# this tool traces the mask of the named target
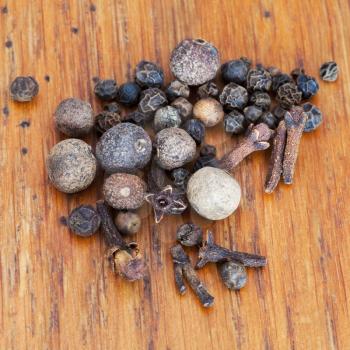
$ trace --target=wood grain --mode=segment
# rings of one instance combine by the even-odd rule
[[[344,0],[277,1],[183,0],[152,1],[132,0],[61,1],[57,0],[0,0],[0,170],[0,221],[1,229],[0,262],[0,349],[342,349],[350,349],[349,307],[350,223],[349,199],[350,193],[349,167],[350,131],[349,77],[350,3]],[[324,123],[317,131],[302,138],[294,186],[280,186],[273,195],[264,195],[263,188],[270,152],[255,154],[241,164],[234,173],[243,190],[242,202],[236,214],[221,222],[207,222],[190,212],[181,218],[167,218],[155,228],[149,207],[142,208],[143,228],[137,238],[146,257],[149,271],[148,277],[140,283],[129,284],[113,276],[105,260],[103,240],[97,235],[89,240],[73,236],[62,223],[61,217],[78,204],[94,202],[100,195],[101,176],[91,188],[79,194],[66,196],[56,191],[48,182],[45,167],[45,158],[50,148],[63,137],[53,129],[52,113],[62,98],[74,96],[90,101],[97,111],[100,107],[93,95],[93,77],[115,77],[121,83],[132,77],[134,66],[142,59],[154,60],[163,66],[169,82],[168,60],[171,49],[184,37],[202,37],[214,43],[221,52],[222,60],[243,56],[268,65],[275,65],[287,72],[297,66],[304,66],[309,74],[317,76],[319,67],[324,61],[334,59],[340,66],[340,78],[335,84],[320,82],[321,89],[314,101],[324,113]],[[190,219],[214,230],[216,242],[225,246],[267,255],[269,263],[266,269],[249,272],[249,283],[240,293],[229,292],[220,281],[215,266],[206,267],[198,273],[216,298],[214,307],[210,310],[202,309],[192,292],[182,297],[176,292],[169,249],[173,243],[176,226]],[[40,83],[40,94],[31,104],[18,104],[9,99],[8,85],[18,75],[34,75]],[[221,155],[236,141],[228,139],[221,126],[208,131],[207,142],[217,144]],[[30,121],[30,127],[20,127],[21,121]],[[87,141],[94,143],[92,135]]]

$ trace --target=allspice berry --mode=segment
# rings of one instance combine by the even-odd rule
[[[145,182],[140,178],[138,176],[124,173],[117,173],[109,176],[105,181],[103,187],[103,193],[105,201],[112,207],[116,209],[136,209],[142,206],[146,192],[147,187]]]
[[[141,220],[140,216],[136,213],[129,211],[121,211],[116,215],[115,219],[115,223],[118,230],[124,235],[130,236],[128,235],[134,235],[140,230],[141,224]]]
[[[58,106],[54,114],[54,119],[56,128],[61,132],[66,135],[73,137],[79,137],[88,134],[92,129],[94,125],[94,114],[92,108],[90,104],[86,102],[76,98],[69,98],[62,101]]]
[[[216,125],[224,119],[224,113],[222,105],[214,98],[209,97],[201,99],[194,105],[193,109],[193,113],[194,117],[202,121],[206,127],[211,127]]]
[[[172,52],[170,62],[170,67],[172,72],[178,80],[188,85],[197,86],[201,85],[215,78],[217,70],[220,66],[220,59],[218,51],[212,44],[202,39],[186,39],[179,43],[176,48]]]
[[[196,154],[196,144],[194,140],[185,130],[178,128],[166,128],[157,133],[155,140],[155,145],[157,157],[157,162],[160,167],[167,170],[170,170],[181,167],[185,164],[192,161]]]
[[[149,161],[151,157],[152,147],[152,143],[150,138],[146,131],[141,127],[134,124],[125,122],[111,128],[106,131],[102,136],[96,146],[96,155],[103,169],[108,173],[113,173],[122,171],[129,172],[134,172],[138,169],[142,169]]]
[[[53,147],[50,152],[47,159],[47,171],[50,180],[55,187],[62,192],[67,193],[75,193],[85,189],[92,183],[95,177],[97,165],[97,162],[89,145],[83,141],[78,139],[67,139],[60,142]]]
[[[224,219],[233,213],[237,208],[239,204],[241,196],[241,190],[239,185],[234,178],[222,169],[210,167],[203,167],[194,173],[189,180],[187,187],[187,197],[193,209],[201,216],[210,220],[219,220]]]

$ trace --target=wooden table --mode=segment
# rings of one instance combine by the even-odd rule
[[[1,275],[0,302],[0,349],[9,349],[323,349],[350,349],[349,298],[350,234],[349,230],[350,162],[349,82],[350,4],[346,0],[280,1],[193,1],[143,1],[139,0],[117,1],[0,0],[0,105],[1,109],[0,144],[1,241],[0,250]],[[303,66],[310,75],[318,76],[319,65],[332,58],[338,62],[341,72],[337,83],[320,82],[320,91],[314,102],[324,112],[324,123],[317,131],[303,137],[293,186],[280,185],[275,194],[267,195],[262,191],[270,152],[255,154],[241,164],[233,173],[243,190],[241,205],[235,214],[221,222],[207,222],[190,212],[181,218],[166,218],[155,228],[150,208],[145,205],[141,212],[144,227],[136,237],[147,261],[149,277],[138,283],[127,283],[113,275],[104,257],[105,247],[99,235],[84,240],[70,233],[60,218],[80,203],[93,203],[100,195],[102,175],[90,189],[75,195],[65,195],[55,190],[48,182],[45,167],[45,159],[49,149],[63,137],[54,130],[52,115],[57,104],[64,98],[74,96],[90,101],[96,110],[101,108],[93,93],[93,77],[114,77],[121,83],[132,77],[135,65],[142,59],[154,60],[163,66],[169,82],[168,58],[172,48],[185,37],[201,37],[213,42],[221,53],[222,61],[243,56],[268,65],[275,65],[287,72],[298,66]],[[198,273],[215,297],[215,306],[209,310],[202,308],[191,291],[180,297],[174,287],[173,268],[169,254],[177,225],[190,219],[214,231],[217,242],[225,246],[267,255],[269,264],[260,271],[249,270],[249,284],[240,292],[230,292],[221,283],[215,266],[206,267]],[[9,98],[8,83],[18,75],[34,75],[40,83],[40,94],[31,104],[17,104]],[[237,141],[229,139],[220,126],[207,132],[207,142],[217,144],[220,155]],[[93,143],[97,140],[92,136],[86,140]]]

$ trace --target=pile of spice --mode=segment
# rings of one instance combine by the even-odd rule
[[[153,208],[156,224],[166,215],[180,215],[191,206],[200,216],[210,220],[223,220],[232,214],[239,205],[241,196],[240,184],[229,173],[252,152],[266,150],[272,145],[271,159],[265,185],[265,192],[272,193],[282,179],[287,185],[292,183],[301,138],[304,132],[314,131],[321,124],[323,117],[319,109],[309,101],[320,90],[316,79],[298,68],[287,74],[274,67],[255,66],[245,57],[229,61],[220,66],[219,52],[212,44],[200,39],[193,40],[187,39],[178,44],[171,54],[170,69],[176,79],[165,86],[163,69],[153,62],[141,61],[135,68],[135,79],[119,86],[114,79],[98,80],[94,92],[104,103],[102,111],[95,115],[89,103],[76,98],[68,98],[59,104],[54,114],[55,127],[63,134],[69,137],[52,147],[47,159],[47,170],[50,181],[62,193],[75,193],[86,189],[96,178],[98,164],[105,174],[102,191],[103,200],[97,201],[96,208],[85,204],[73,210],[68,217],[68,226],[76,234],[84,237],[91,236],[101,228],[108,250],[108,256],[114,271],[129,281],[143,279],[145,272],[145,265],[136,243],[127,241],[140,230],[141,220],[136,211],[147,201]],[[202,229],[193,223],[186,223],[178,228],[176,235],[177,245],[171,248],[176,286],[182,295],[186,290],[185,279],[206,308],[215,300],[198,277],[195,271],[210,262],[217,264],[221,278],[229,289],[238,290],[247,283],[246,267],[265,267],[267,258],[257,255],[235,251],[216,245],[211,231],[204,240]],[[217,157],[215,146],[204,143],[206,130],[221,123],[229,136],[242,135],[239,144],[221,158]],[[18,77],[11,86],[11,94],[17,101],[30,101],[38,92],[38,86],[33,77]],[[336,81],[338,73],[336,62],[328,62],[321,65],[320,76],[324,81]],[[195,247],[199,248],[198,261],[194,268],[183,247]],[[79,138],[95,131],[99,137],[95,150]]]

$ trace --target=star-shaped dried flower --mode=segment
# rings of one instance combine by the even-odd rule
[[[187,207],[186,198],[184,193],[173,189],[172,186],[168,185],[164,189],[157,193],[153,193],[145,195],[145,200],[153,206],[155,218],[156,223],[159,223],[162,219],[164,215],[177,215],[182,213]]]

